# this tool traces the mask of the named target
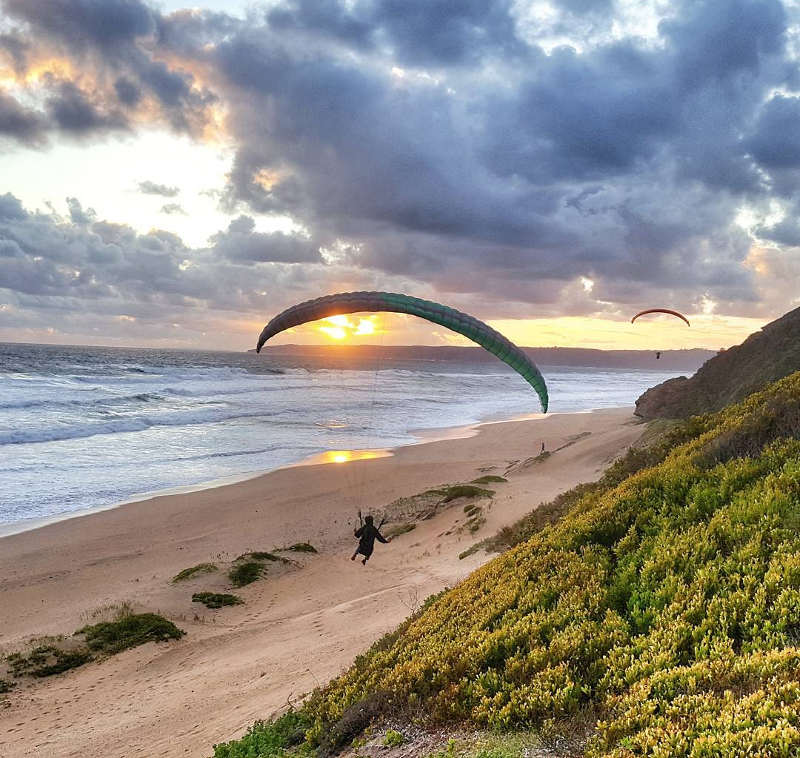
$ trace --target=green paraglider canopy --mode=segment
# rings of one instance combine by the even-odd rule
[[[351,292],[329,295],[300,303],[285,310],[273,318],[261,332],[257,345],[258,353],[268,339],[285,330],[309,322],[332,316],[362,312],[393,312],[414,315],[445,327],[466,337],[495,355],[520,374],[538,394],[543,412],[548,412],[548,392],[544,378],[535,364],[522,350],[501,334],[483,322],[467,314],[439,303],[397,293],[381,292]]]

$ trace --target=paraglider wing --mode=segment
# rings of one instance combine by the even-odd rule
[[[538,394],[543,412],[548,412],[548,393],[545,381],[537,367],[523,351],[498,332],[483,322],[460,311],[438,303],[397,293],[379,292],[351,292],[330,295],[300,303],[285,310],[272,319],[260,334],[257,345],[257,353],[261,350],[265,342],[280,332],[307,322],[338,315],[362,312],[394,312],[414,315],[440,325],[465,336],[502,360],[522,376]]]
[[[686,324],[690,326],[689,320],[682,314],[674,310],[659,308],[654,308],[650,309],[647,309],[640,312],[633,316],[631,323],[635,322],[636,319],[643,315],[653,313],[663,313],[673,315],[683,320]]]

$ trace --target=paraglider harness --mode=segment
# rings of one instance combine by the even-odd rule
[[[354,531],[354,536],[359,539],[359,545],[350,560],[355,560],[357,555],[361,554],[363,557],[362,563],[364,566],[374,550],[374,543],[376,539],[385,544],[391,541],[381,536],[380,529],[386,521],[385,517],[381,519],[380,524],[376,527],[373,525],[371,516],[367,516],[366,524],[360,509],[358,515],[360,527]]]

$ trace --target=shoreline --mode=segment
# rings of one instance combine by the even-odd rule
[[[156,498],[174,495],[184,495],[221,488],[261,477],[273,472],[296,467],[326,464],[348,464],[360,460],[394,456],[398,450],[414,446],[473,437],[480,433],[481,427],[495,424],[512,423],[538,420],[559,415],[588,414],[610,410],[621,410],[628,406],[612,406],[576,411],[559,411],[546,414],[539,413],[527,414],[506,418],[490,419],[460,426],[412,429],[407,432],[416,439],[410,442],[392,447],[367,448],[348,450],[329,450],[315,453],[295,461],[272,468],[221,477],[192,484],[169,487],[134,494],[122,500],[107,504],[88,507],[49,516],[36,517],[0,525],[0,539],[32,531],[69,520],[81,518]],[[348,456],[345,460],[336,460],[337,453]]]
[[[0,754],[41,758],[57,755],[103,755],[109,758],[167,758],[210,754],[212,745],[240,736],[255,720],[266,718],[348,668],[355,657],[412,613],[428,596],[455,585],[493,557],[480,550],[463,556],[468,548],[580,482],[595,480],[645,429],[626,407],[588,413],[550,414],[537,419],[483,423],[463,437],[400,447],[390,456],[356,460],[340,467],[321,463],[282,468],[234,484],[182,494],[163,495],[3,537],[0,555],[0,603],[5,610],[0,627],[0,655],[16,651],[44,636],[70,635],[102,611],[128,603],[136,612],[159,612],[187,633],[180,641],[138,647],[53,677],[19,681],[0,710]],[[479,502],[483,520],[474,530],[467,522],[463,499],[433,512],[409,512],[404,503],[414,495],[449,484],[469,482],[487,473],[503,475],[505,482],[488,485],[496,494]],[[414,525],[377,549],[366,567],[351,561],[357,510],[382,514],[399,504],[388,526]],[[269,563],[265,577],[242,588],[232,588],[226,573],[237,557],[251,551],[274,551],[303,541],[314,545],[317,554],[290,553],[294,564]],[[235,592],[245,604],[214,611],[191,601],[198,591]],[[177,583],[171,581],[180,571],[207,561],[217,564],[217,571]],[[552,455],[537,459],[542,440]]]

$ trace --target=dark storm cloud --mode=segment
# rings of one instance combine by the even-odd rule
[[[199,135],[211,104],[220,103],[236,154],[221,204],[239,217],[202,254],[184,250],[176,240],[117,230],[105,222],[89,223],[83,245],[94,239],[121,251],[163,245],[162,256],[201,256],[208,270],[242,284],[236,303],[251,301],[253,286],[242,274],[257,266],[277,266],[301,297],[313,295],[298,272],[315,269],[322,251],[351,276],[384,277],[490,302],[520,301],[519,312],[580,313],[662,293],[678,306],[695,308],[706,295],[723,303],[753,303],[762,291],[747,260],[752,239],[735,221],[743,205],[764,212],[776,197],[791,205],[800,194],[797,90],[800,76],[787,39],[798,35],[779,0],[687,0],[670,4],[655,40],[609,34],[625,7],[610,0],[560,0],[552,5],[557,19],[543,31],[525,17],[527,5],[509,2],[425,0],[290,0],[250,11],[244,20],[218,13],[187,11],[166,15],[136,0],[112,0],[92,15],[90,0],[5,0],[8,13],[37,39],[72,57],[102,85],[98,95],[81,82],[51,84],[46,105],[51,123],[77,134],[136,127],[136,115]],[[308,230],[308,237],[256,232],[250,214],[286,214]],[[798,236],[789,215],[756,233],[788,246]],[[198,265],[178,264],[162,281],[198,284]],[[575,35],[575,45],[544,46],[546,35]],[[583,275],[596,283],[591,296],[575,285]],[[5,131],[19,140],[24,132],[9,116]],[[41,115],[22,110],[34,123]]]
[[[213,236],[214,252],[230,261],[250,264],[258,262],[282,262],[286,263],[313,262],[321,263],[322,259],[318,249],[311,240],[279,232],[265,233],[256,232],[254,220],[247,216],[241,216],[229,224],[228,229]]]
[[[31,26],[64,40],[76,49],[83,50],[96,46],[106,49],[113,54],[119,45],[149,34],[154,30],[156,14],[148,5],[137,0],[4,0],[5,10],[12,16],[28,22]]]
[[[128,106],[135,106],[141,100],[142,94],[140,89],[135,83],[124,77],[120,77],[114,83],[114,88],[120,102]]]
[[[149,179],[138,183],[138,188],[141,193],[151,195],[155,195],[165,197],[175,197],[180,193],[180,189],[176,186],[171,186],[150,181]]]
[[[374,22],[386,39],[400,63],[414,65],[459,65],[480,60],[484,55],[505,56],[522,52],[525,46],[517,38],[509,0],[463,0],[455,3],[450,0],[377,0],[374,16]]]
[[[298,31],[317,37],[333,39],[358,50],[367,51],[383,46],[388,47],[397,64],[445,66],[462,65],[479,60],[486,55],[499,56],[523,52],[525,47],[516,36],[515,24],[509,0],[465,0],[455,3],[450,0],[377,0],[346,5],[338,0],[289,0],[269,10],[266,16],[270,27],[279,32]]]
[[[300,30],[318,35],[323,34],[360,48],[372,47],[374,28],[369,19],[364,17],[358,6],[353,10],[345,7],[337,0],[291,0],[270,9],[267,14],[267,19],[270,26],[279,31]]]
[[[0,137],[12,138],[22,143],[34,145],[42,143],[44,139],[44,121],[39,114],[20,105],[17,101],[0,90]]]
[[[124,116],[115,110],[103,112],[102,107],[91,101],[88,95],[71,82],[63,81],[54,86],[55,93],[47,100],[47,112],[58,129],[76,136],[81,136],[107,130],[122,130],[127,129],[128,125]]]
[[[748,147],[754,158],[763,166],[770,169],[797,168],[800,164],[800,99],[796,97],[787,97],[779,95],[770,100],[763,109],[756,126],[755,133],[748,141]]]
[[[176,130],[193,133],[199,131],[207,120],[206,108],[217,99],[209,90],[197,86],[194,77],[189,71],[169,65],[153,56],[154,41],[159,37],[162,18],[158,11],[137,0],[4,0],[3,6],[11,20],[19,24],[32,43],[33,52],[43,57],[59,52],[75,59],[86,85],[80,81],[62,82],[61,88],[72,88],[50,96],[50,115],[55,127],[77,133],[127,128],[127,119],[114,109],[118,103],[129,109],[141,106],[145,97],[153,98],[164,119]]]

